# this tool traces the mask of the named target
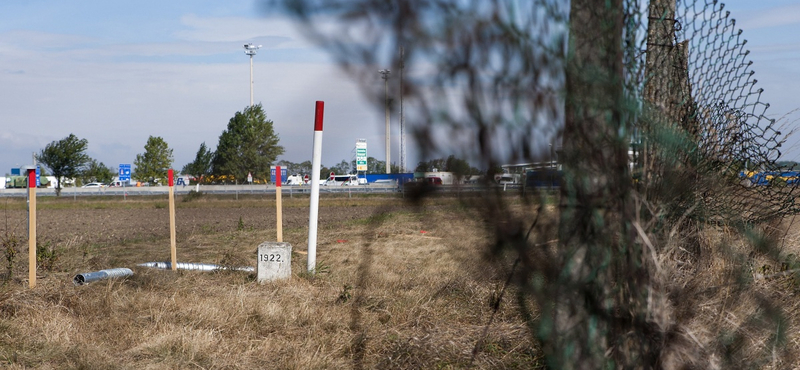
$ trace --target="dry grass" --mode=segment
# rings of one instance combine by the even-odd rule
[[[698,241],[700,253],[696,254],[667,245],[660,257],[663,274],[664,289],[669,295],[661,305],[662,322],[678,326],[676,331],[681,338],[673,349],[665,351],[662,359],[666,368],[676,368],[677,364],[693,364],[697,367],[726,368],[720,364],[733,363],[749,368],[772,369],[792,369],[797,367],[796,359],[800,358],[800,333],[796,329],[800,323],[800,278],[785,269],[792,268],[783,262],[788,255],[800,253],[800,245],[791,242],[800,230],[789,220],[760,226],[765,238],[760,241],[780,246],[778,253],[772,254],[757,247],[760,238],[747,238],[738,229],[709,225],[703,228]]]
[[[129,240],[122,243],[85,246],[80,241],[65,244],[55,272],[41,272],[37,287],[30,291],[21,280],[10,281],[0,292],[0,363],[9,368],[151,368],[258,369],[394,368],[534,368],[542,366],[534,343],[511,298],[505,300],[473,360],[472,351],[482,336],[492,310],[491,303],[506,279],[487,260],[484,247],[489,241],[484,225],[463,214],[468,211],[445,199],[421,208],[398,209],[396,200],[380,199],[394,207],[358,218],[320,224],[316,276],[305,273],[306,228],[285,229],[284,238],[294,246],[292,279],[261,285],[254,281],[254,274],[235,272],[175,272],[135,268],[134,277],[76,287],[71,282],[73,273],[86,271],[86,266],[133,267],[136,263],[168,259],[168,239]],[[247,230],[239,231],[199,231],[186,234],[179,242],[180,261],[255,265],[255,246],[274,237],[274,230]],[[334,200],[350,207],[376,200]],[[17,255],[21,265],[27,260],[26,252]],[[23,265],[14,275],[27,276]],[[214,205],[202,204],[211,213]]]
[[[70,229],[70,237],[59,243],[61,254],[54,271],[40,271],[36,289],[26,289],[26,247],[16,257],[15,278],[0,288],[0,365],[10,368],[201,368],[205,369],[304,368],[543,368],[541,353],[516,304],[514,287],[507,293],[491,326],[492,304],[502,290],[510,263],[490,254],[488,246],[497,241],[486,231],[504,225],[502,220],[481,221],[475,210],[450,199],[438,199],[411,206],[390,198],[334,198],[321,201],[330,214],[320,224],[316,275],[306,274],[307,227],[284,228],[284,238],[294,246],[292,279],[260,285],[252,273],[172,271],[135,268],[136,263],[169,260],[169,241],[164,231],[112,241]],[[649,319],[681,337],[661,357],[663,368],[694,363],[697,368],[733,360],[767,369],[793,368],[800,352],[800,300],[800,275],[785,271],[800,267],[785,262],[800,255],[800,222],[790,219],[764,227],[769,241],[778,246],[779,257],[759,250],[737,230],[707,224],[695,240],[698,251],[686,251],[687,241],[681,233],[657,246],[660,270]],[[272,224],[270,220],[246,220],[244,230],[235,229],[236,220],[221,220],[227,227],[195,227],[179,232],[179,261],[254,266],[257,244],[274,238],[274,230],[259,230],[255,225]],[[229,209],[255,208],[254,214],[271,213],[269,199],[230,200],[209,198],[182,206],[191,211],[238,215]],[[76,287],[70,281],[75,273],[110,267],[134,267],[134,277]],[[537,205],[510,200],[512,214],[529,221],[536,212]],[[73,203],[77,210],[119,209],[108,199]],[[162,200],[137,201],[136,209],[151,210]],[[302,214],[303,198],[284,201]],[[531,235],[533,243],[546,243],[548,235]],[[554,219],[554,207],[543,207],[547,219]]]

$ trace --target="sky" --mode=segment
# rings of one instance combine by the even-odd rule
[[[264,45],[253,59],[254,101],[262,104],[286,152],[279,158],[299,163],[311,159],[315,100],[325,101],[322,165],[330,166],[353,158],[356,140],[367,139],[369,156],[384,160],[384,115],[381,97],[367,97],[322,50],[302,37],[295,24],[278,14],[265,15],[253,0],[151,0],[131,2],[99,0],[31,0],[0,2],[0,176],[13,168],[32,163],[32,154],[39,152],[49,143],[72,134],[88,140],[87,154],[115,170],[120,163],[132,163],[150,136],[161,136],[174,151],[174,167],[179,169],[192,160],[203,141],[213,149],[231,117],[249,105],[250,58],[244,54],[243,44]],[[767,115],[777,119],[800,106],[800,42],[800,7],[795,0],[723,0],[743,31],[759,84],[765,91],[761,99],[771,105]],[[398,115],[392,112],[392,162],[399,162]],[[409,140],[407,162],[411,167],[420,159]],[[784,159],[800,160],[800,151],[788,145]],[[796,123],[797,113],[783,118],[787,125]],[[376,69],[375,84],[383,84]]]

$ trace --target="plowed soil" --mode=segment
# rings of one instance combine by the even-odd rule
[[[44,201],[37,208],[37,237],[40,243],[49,243],[53,245],[96,245],[103,246],[169,238],[169,210],[167,202],[137,201],[111,201],[84,207],[63,204],[69,200]],[[175,221],[178,241],[185,240],[193,235],[226,233],[239,230],[260,230],[275,233],[277,213],[274,200],[203,200],[191,204],[176,201]],[[356,200],[338,199],[328,200],[322,199],[318,214],[319,229],[334,227],[342,223],[400,209],[404,206],[401,200],[394,199]],[[307,229],[309,221],[308,199],[285,199],[282,211],[282,224],[285,231]],[[6,220],[2,230],[17,235],[20,240],[27,240],[27,210],[12,205],[1,211],[0,216]]]

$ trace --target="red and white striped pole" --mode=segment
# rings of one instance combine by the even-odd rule
[[[282,189],[282,185],[281,166],[276,166],[276,208],[277,216],[276,214],[277,222],[276,228],[277,238],[277,242],[283,242],[282,225],[282,195],[281,193]]]
[[[29,288],[34,288],[36,285],[37,272],[36,259],[36,246],[37,242],[36,237],[37,233],[36,228],[37,223],[36,216],[36,168],[27,168],[28,192],[28,209],[29,215],[28,219],[29,223],[28,227],[29,235]]]
[[[308,272],[314,273],[316,265],[316,255],[317,233],[318,218],[319,198],[319,184],[321,160],[323,124],[324,102],[316,100],[312,159],[310,204],[307,267]]]
[[[168,172],[169,198],[169,208],[170,228],[171,250],[171,268],[174,272],[177,268],[176,253],[176,224],[175,215],[174,192],[174,173],[173,169],[169,169]]]

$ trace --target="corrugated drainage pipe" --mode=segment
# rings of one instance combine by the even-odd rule
[[[90,272],[86,273],[78,274],[73,278],[73,283],[76,285],[83,285],[95,281],[113,278],[124,277],[133,275],[133,271],[128,268],[114,268],[110,269],[106,269],[94,272]]]
[[[227,270],[252,272],[256,271],[254,267],[247,266],[239,267],[231,267],[212,264],[196,263],[183,263],[179,262],[175,264],[177,269],[187,270],[206,271]],[[171,262],[149,262],[147,263],[137,264],[141,267],[148,267],[160,269],[171,269]]]

